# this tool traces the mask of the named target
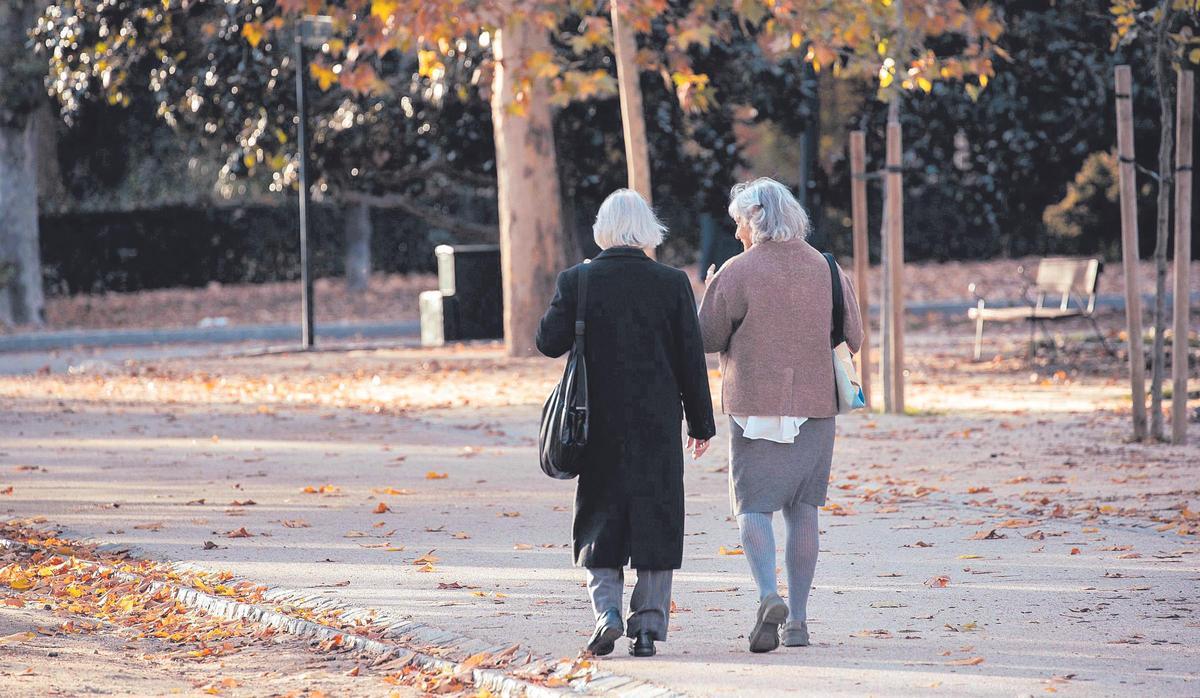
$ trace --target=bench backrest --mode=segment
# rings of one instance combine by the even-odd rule
[[[1082,307],[1089,313],[1094,310],[1097,282],[1101,267],[1100,259],[1054,257],[1042,259],[1039,263],[1034,284],[1038,307],[1042,307],[1047,295],[1057,296],[1060,300],[1060,308],[1066,311],[1072,296],[1078,297]]]

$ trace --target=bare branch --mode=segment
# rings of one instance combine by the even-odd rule
[[[498,238],[499,230],[495,225],[475,223],[444,214],[440,211],[422,205],[405,196],[396,194],[376,195],[357,192],[345,192],[336,197],[342,201],[354,203],[361,203],[376,207],[397,208],[423,220],[432,225],[466,237],[471,241],[493,241]]]

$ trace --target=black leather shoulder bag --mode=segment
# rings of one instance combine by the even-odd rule
[[[582,453],[587,444],[589,411],[588,404],[587,370],[585,358],[585,316],[588,282],[588,263],[579,266],[574,345],[568,357],[563,376],[544,404],[539,432],[540,467],[547,476],[557,479],[570,479],[579,475],[582,469]]]

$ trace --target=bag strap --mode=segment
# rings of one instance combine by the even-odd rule
[[[844,326],[845,304],[842,285],[839,271],[833,255],[829,253],[823,253],[830,270],[832,281],[833,311],[831,333],[831,346],[835,347],[846,341]]]
[[[575,346],[577,351],[583,352],[585,343],[585,315],[587,304],[588,276],[588,265],[586,262],[579,267],[579,275],[576,310],[575,317]]]

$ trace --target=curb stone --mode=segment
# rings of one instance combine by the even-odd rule
[[[330,626],[289,615],[284,608],[269,609],[260,605],[212,595],[190,587],[154,580],[119,570],[100,562],[74,557],[78,562],[104,570],[128,581],[146,581],[154,592],[163,588],[181,603],[229,619],[243,619],[269,626],[283,633],[316,640],[331,640],[339,636],[341,646],[376,655],[376,662],[407,656],[405,664],[454,674],[462,670],[462,662],[429,654],[428,649],[472,655],[482,652],[497,654],[511,645],[494,645],[429,626],[387,611],[349,605],[308,591],[269,587],[262,594],[262,600],[315,612],[342,610],[339,620],[368,620],[385,628],[382,637],[390,642],[367,638]],[[471,685],[505,697],[547,698],[577,695],[607,695],[619,698],[686,698],[683,694],[640,680],[607,672],[598,672],[587,678],[571,680],[566,688],[547,687],[520,678],[522,671],[552,667],[560,663],[556,659],[540,656],[521,666],[511,666],[506,669],[471,668]],[[200,565],[167,561],[162,563],[168,571],[187,573],[213,573]],[[0,537],[0,549],[46,551],[44,547]],[[122,552],[144,559],[134,547],[108,543],[97,546],[97,552]],[[255,582],[238,576],[229,581]],[[419,644],[425,651],[413,649],[411,644]]]

